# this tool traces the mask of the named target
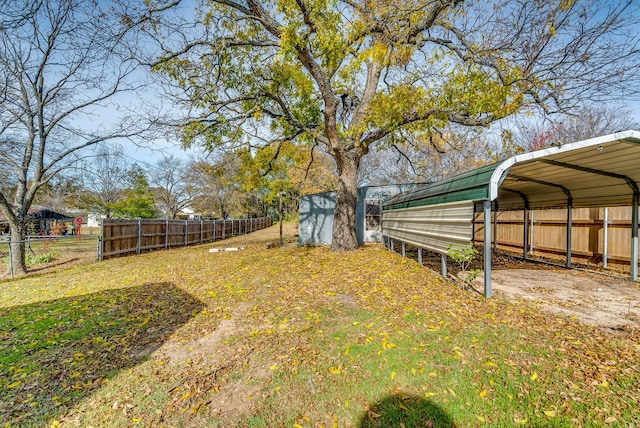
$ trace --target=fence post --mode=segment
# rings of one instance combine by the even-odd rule
[[[137,243],[137,254],[140,254],[141,252],[141,219],[138,219],[138,224]]]
[[[226,219],[223,219],[222,235],[222,239],[224,240],[226,236]]]
[[[528,226],[529,228],[528,218],[528,214],[529,210],[526,206],[523,212],[523,257],[526,261],[528,258],[528,241],[529,233]]]
[[[603,267],[607,269],[608,257],[608,208],[606,207],[604,208],[603,229]]]
[[[571,199],[568,203],[567,212],[567,217],[566,240],[566,267],[569,268],[571,267],[572,259],[572,208],[573,210],[572,203]]]
[[[638,219],[639,195],[635,191],[632,200],[632,214],[631,218],[632,223],[631,232],[630,265],[630,276],[633,281],[637,281],[638,277]]]
[[[184,246],[187,246],[188,244],[188,220],[185,220],[185,235]]]
[[[103,250],[104,240],[104,219],[100,219],[100,234],[98,240],[98,250],[97,252],[98,260],[101,261],[103,260],[103,254],[104,248]]]
[[[529,233],[530,231],[529,247],[530,253],[533,257],[534,247],[534,235],[535,237],[534,230],[534,216],[535,210],[531,210],[530,215],[530,226]]]
[[[166,219],[165,224],[165,249],[169,248],[168,247],[169,233],[169,221],[170,220]]]
[[[497,200],[495,203],[494,201],[495,209],[493,213],[493,253],[495,254],[497,253],[498,235],[498,207]]]
[[[9,265],[10,277],[13,281],[14,277],[13,266],[12,251],[12,247],[13,241],[12,243],[11,238],[9,238],[8,250],[9,254]]]

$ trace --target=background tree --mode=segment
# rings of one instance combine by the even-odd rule
[[[502,159],[517,154],[545,148],[551,145],[560,145],[584,140],[625,130],[640,128],[640,123],[638,119],[633,117],[630,111],[625,110],[623,106],[610,106],[597,105],[583,107],[570,114],[562,114],[543,120],[517,120],[514,130],[503,132],[503,141],[502,150],[494,155],[496,159]]]
[[[374,145],[380,149],[394,145],[406,131],[428,136],[453,124],[469,127],[484,127],[529,108],[548,114],[571,110],[586,100],[607,101],[628,93],[637,93],[639,34],[635,25],[639,4],[631,0],[612,2],[605,0],[541,1],[519,0],[409,0],[317,1],[303,0],[209,0],[202,3],[201,26],[182,26],[171,14],[170,33],[164,38],[154,34],[164,52],[154,66],[174,84],[174,96],[190,108],[191,119],[185,122],[183,137],[185,144],[200,144],[207,148],[268,144],[279,141],[293,141],[311,148],[317,142],[334,158],[339,179],[333,227],[332,251],[356,249],[355,214],[358,174],[362,160]],[[157,19],[155,28],[162,28],[162,12],[180,1],[162,2],[141,20]]]
[[[257,196],[262,200],[258,206],[263,206],[263,212],[257,212],[251,213],[251,206],[247,207],[247,212],[257,216],[278,213],[280,197],[284,197],[284,211],[287,216],[295,215],[298,210],[298,202],[301,195],[329,191],[335,189],[337,181],[334,174],[335,167],[328,157],[319,150],[309,150],[290,141],[280,141],[255,150],[241,149],[237,151],[240,157],[241,166],[237,175],[245,191]],[[248,202],[255,204],[255,197]]]
[[[400,141],[387,150],[372,148],[367,156],[363,158],[359,172],[359,186],[405,183],[431,183],[481,166],[493,160],[487,153],[487,148],[490,144],[483,132],[473,129],[462,129],[445,131],[424,136],[407,133],[404,142]]]
[[[149,186],[145,171],[135,163],[129,170],[127,174],[128,176],[127,185],[123,192],[123,197],[116,202],[113,207],[113,213],[115,217],[133,219],[149,219],[156,218],[159,212],[156,207],[152,192]]]
[[[195,184],[200,188],[200,195],[193,200],[193,207],[197,210],[206,214],[208,213],[214,217],[224,219],[232,217],[240,218],[246,212],[243,200],[248,196],[242,190],[241,185],[237,177],[237,173],[240,167],[239,159],[237,155],[231,153],[223,155],[217,162],[211,162],[204,160],[197,161],[190,170]]]
[[[200,189],[193,179],[194,178],[190,171],[193,167],[193,163],[189,163],[172,155],[164,158],[156,163],[153,168],[149,169],[150,180],[155,201],[162,206],[167,218],[171,219],[175,219],[178,212],[189,206],[200,193]]]
[[[83,180],[84,190],[79,197],[78,206],[83,209],[89,210],[107,218],[113,218],[116,204],[124,197],[124,192],[130,177],[130,166],[125,157],[121,146],[115,146],[111,148],[100,147],[95,156],[83,160]]]
[[[109,12],[107,3],[81,0],[0,0],[0,171],[12,186],[0,186],[0,210],[9,222],[14,275],[26,272],[24,244],[26,215],[38,191],[60,172],[78,160],[83,148],[119,137],[130,136],[138,126],[130,122],[107,128],[95,126],[95,117],[105,105],[125,90],[132,89],[127,82],[136,69],[136,63],[129,60],[126,52],[120,52],[120,23],[115,15]]]
[[[76,176],[69,174],[58,174],[49,181],[34,198],[34,204],[40,205],[51,209],[58,212],[65,213],[70,209],[76,207],[78,202],[79,196],[82,191],[81,181]]]

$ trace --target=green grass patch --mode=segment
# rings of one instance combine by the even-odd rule
[[[0,343],[0,413],[13,424],[41,425],[56,415],[69,409],[80,400],[105,384],[109,378],[121,370],[135,366],[144,358],[139,356],[140,350],[160,342],[191,317],[191,312],[202,307],[200,303],[169,284],[147,284],[143,286],[107,291],[71,298],[65,298],[0,309],[0,329],[2,336]]]
[[[542,313],[535,305],[525,302],[513,303],[497,298],[489,300],[446,283],[423,267],[374,246],[348,254],[329,253],[326,249],[287,247],[267,249],[248,235],[226,243],[249,246],[245,251],[209,254],[206,246],[178,249],[85,265],[62,271],[0,284],[0,412],[11,425],[42,426],[58,421],[67,426],[334,427],[438,426],[555,427],[638,426],[637,405],[640,400],[640,333],[629,329],[616,337],[590,326]]]
[[[57,252],[52,251],[37,255],[29,254],[26,255],[26,262],[27,266],[48,263],[54,261],[59,255]]]

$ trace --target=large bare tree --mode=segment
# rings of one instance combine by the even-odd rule
[[[374,147],[381,150],[396,144],[405,132],[434,135],[452,124],[465,127],[483,127],[525,110],[552,113],[570,110],[587,100],[602,102],[638,91],[640,34],[635,23],[640,14],[638,2],[631,0],[488,0],[204,0],[194,22],[189,25],[178,21],[179,0],[157,2],[139,19],[148,28],[161,29],[151,35],[163,52],[153,66],[173,83],[177,99],[189,108],[190,119],[184,122],[183,137],[186,144],[201,144],[210,149],[295,141],[310,148],[320,143],[335,160],[339,179],[333,230],[332,250],[356,249],[355,214],[358,174],[363,157]]]
[[[98,214],[108,219],[113,217],[116,205],[124,196],[125,191],[130,182],[129,178],[131,166],[124,154],[124,148],[120,145],[115,144],[110,147],[99,147],[94,156],[85,158],[82,162],[82,177],[83,191],[80,196],[78,202],[79,207]]]
[[[168,219],[175,219],[177,214],[190,205],[201,192],[199,185],[193,179],[193,174],[191,171],[195,166],[195,162],[189,162],[170,155],[157,162],[153,167],[149,168],[150,184],[156,201],[164,207],[164,213]]]
[[[136,71],[137,63],[131,61],[121,46],[120,22],[108,8],[108,3],[85,0],[0,0],[0,168],[3,180],[7,180],[0,188],[0,211],[9,222],[13,274],[26,273],[24,251],[25,223],[29,209],[38,191],[58,173],[79,160],[85,147],[132,135],[136,126],[130,123],[100,125],[110,103],[121,102],[120,96],[126,91],[132,90],[130,79]]]

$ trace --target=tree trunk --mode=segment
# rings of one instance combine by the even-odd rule
[[[26,274],[27,270],[25,258],[26,253],[25,250],[25,225],[21,223],[13,224],[10,223],[10,257],[11,265],[8,271],[9,274],[18,275]]]
[[[334,214],[331,251],[353,251],[359,247],[356,232],[355,214],[356,208],[358,167],[361,156],[347,152],[335,157],[338,163],[339,177],[339,183]]]

